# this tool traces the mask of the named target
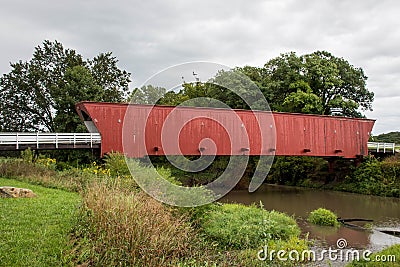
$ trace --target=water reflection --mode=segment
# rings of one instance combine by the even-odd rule
[[[400,199],[371,196],[341,192],[316,190],[272,185],[263,185],[260,189],[253,193],[249,193],[246,191],[232,191],[221,200],[223,202],[233,202],[247,204],[263,202],[265,209],[281,211],[295,216],[304,233],[309,232],[309,237],[318,239],[326,245],[335,247],[337,239],[344,238],[347,240],[349,247],[358,248],[368,248],[376,250],[388,245],[400,243],[400,238],[389,235],[373,230],[367,231],[354,228],[342,227],[338,229],[330,227],[320,227],[308,224],[305,219],[312,210],[322,207],[332,210],[340,217],[345,218],[356,218],[373,219],[373,228],[377,227],[382,228],[389,227],[400,230]]]

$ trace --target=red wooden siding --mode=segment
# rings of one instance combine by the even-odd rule
[[[313,156],[354,158],[368,154],[367,142],[375,120],[299,114],[237,110],[233,111],[222,109],[199,108],[159,106],[135,105],[122,104],[108,103],[81,102],[77,104],[77,111],[83,120],[92,120],[102,137],[101,155],[113,151],[122,152],[132,157],[141,157],[145,155],[200,155],[201,150],[203,154],[230,155],[269,155],[302,156]],[[209,141],[213,139],[214,145]],[[123,146],[125,140],[125,151]]]

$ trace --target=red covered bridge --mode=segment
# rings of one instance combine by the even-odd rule
[[[375,120],[365,119],[285,113],[258,111],[234,110],[207,108],[138,105],[108,103],[82,102],[77,104],[76,109],[90,132],[99,132],[101,136],[101,155],[115,150],[124,153],[130,157],[142,157],[146,155],[197,155],[204,154],[227,155],[260,155],[303,156],[358,158],[368,154],[367,143]]]

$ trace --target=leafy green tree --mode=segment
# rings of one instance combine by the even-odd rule
[[[220,70],[214,78],[209,81],[212,86],[210,92],[211,97],[215,98],[228,105],[229,107],[239,109],[250,109],[250,105],[252,109],[269,110],[269,108],[264,106],[264,101],[261,100],[264,98],[263,92],[259,90],[258,84],[245,75],[244,76],[241,68],[236,68],[229,71]],[[250,74],[258,77],[257,69],[247,67],[246,70]]]
[[[129,102],[136,104],[156,104],[160,98],[161,99],[165,94],[166,92],[166,89],[162,87],[158,87],[150,85],[145,85],[147,86],[143,86],[140,88],[135,88],[134,90],[128,99]]]
[[[183,95],[188,99],[192,99],[202,97],[208,97],[210,92],[210,88],[208,84],[203,82],[193,82],[189,83],[185,82],[182,84],[182,88],[181,90]]]
[[[256,109],[265,109],[262,99],[264,95],[258,89],[256,84],[245,75],[242,72],[242,68],[237,68],[227,71],[221,70],[212,78],[205,82],[183,83],[181,92],[171,94],[165,97],[169,99],[175,97],[175,101],[168,100],[168,102],[173,103],[187,101],[184,105],[208,107],[216,107],[223,108],[227,106],[234,109],[249,109],[250,105]],[[247,71],[253,71],[252,67],[247,67]],[[253,74],[256,75],[256,69]]]
[[[272,109],[276,111],[282,111],[282,105],[286,97],[291,93],[298,91],[293,88],[291,88],[291,84],[305,79],[302,77],[303,67],[303,63],[301,58],[297,56],[294,52],[291,52],[286,54],[281,54],[281,56],[276,58],[272,59],[265,64],[261,76],[260,75],[261,81],[259,81],[263,86],[265,88],[263,92],[269,103]]]
[[[117,102],[124,101],[130,80],[130,74],[119,69],[117,65],[118,60],[109,53],[101,54],[93,59],[85,61],[75,50],[65,49],[61,43],[57,41],[52,42],[47,40],[35,48],[32,59],[26,62],[22,61],[11,63],[11,71],[0,78],[0,123],[2,131],[66,131],[70,132],[83,130],[82,124],[75,111],[75,103],[85,100]]]
[[[126,100],[128,91],[129,91],[130,75],[132,75],[125,70],[122,70],[117,66],[118,62],[117,58],[113,56],[111,52],[101,53],[97,56],[92,59],[87,61],[87,66],[91,73],[96,84],[101,86],[102,90],[102,101],[115,102],[123,102]]]
[[[305,81],[300,81],[291,84],[290,87],[292,89],[297,89],[297,91],[289,94],[285,99],[282,106],[282,111],[292,112],[299,113],[303,113],[320,114],[323,108],[322,106],[321,99],[316,95],[312,92],[310,86]]]
[[[336,57],[325,51],[319,51],[309,54],[298,56],[293,52],[282,54],[278,57],[267,62],[262,69],[247,66],[240,69],[246,74],[259,86],[270,105],[273,110],[278,111],[317,113],[328,115],[332,113],[332,108],[339,108],[344,116],[358,117],[362,117],[360,110],[372,110],[371,105],[375,95],[367,89],[366,84],[367,78],[361,68],[357,68],[353,66],[345,59]],[[319,97],[319,101],[316,101],[315,96]],[[304,104],[304,109],[300,107]],[[311,90],[306,89],[308,86]],[[298,88],[300,84],[302,88]]]
[[[367,89],[366,84],[367,78],[361,68],[356,68],[343,58],[338,58],[325,51],[318,51],[311,54],[303,56],[305,69],[304,73],[305,79],[309,84],[313,92],[321,98],[323,110],[321,114],[330,114],[332,108],[338,108],[342,109],[342,114],[346,116],[356,117],[360,117],[363,115],[358,111],[358,107],[364,110],[372,110],[372,103],[375,95]]]
[[[400,144],[400,132],[398,131],[394,132],[384,133],[377,136],[374,136],[372,137],[373,141],[380,142],[384,142]]]
[[[221,71],[206,83],[189,83],[183,84],[183,90],[177,93],[169,92],[161,102],[168,98],[167,103],[173,105],[179,104],[186,100],[198,97],[207,97],[219,100],[232,108],[249,109],[246,99],[252,104],[253,108],[265,109],[259,101],[264,95],[273,111],[281,111],[332,115],[332,109],[340,109],[343,116],[362,117],[360,110],[371,110],[371,105],[375,95],[367,89],[366,84],[367,78],[361,68],[356,68],[343,58],[338,58],[325,51],[318,51],[311,54],[300,56],[293,52],[283,54],[267,62],[262,68],[247,66],[234,69],[230,71]],[[250,83],[237,72],[247,75],[255,83]],[[202,106],[214,106],[209,103],[199,103],[200,99],[196,104]],[[259,95],[253,87],[258,87],[261,91],[263,96]],[[229,90],[234,88],[235,92]]]
[[[169,91],[162,97],[158,103],[158,104],[163,105],[177,106],[187,100],[188,100],[187,96],[184,95],[183,90],[178,91],[180,92]]]
[[[56,131],[65,132],[86,131],[86,130],[75,110],[75,103],[83,100],[100,101],[105,98],[103,96],[104,92],[100,86],[95,81],[88,68],[81,66],[75,66],[75,67],[67,69],[64,76],[64,81],[60,86],[53,89],[54,103],[54,108],[56,111],[53,121]]]
[[[185,105],[220,107],[217,103],[198,98],[210,98],[218,100],[232,108],[243,109],[250,108],[244,99],[251,103],[253,108],[265,110],[261,100],[264,96],[267,99],[272,110],[279,111],[319,114],[332,114],[333,109],[340,110],[342,115],[353,117],[362,117],[360,110],[371,110],[371,106],[374,96],[366,87],[366,77],[361,68],[356,68],[343,58],[338,58],[325,51],[318,51],[311,54],[300,56],[293,52],[283,54],[269,61],[261,68],[249,66],[239,67],[229,71],[219,71],[215,77],[206,82],[183,83],[181,91],[175,92],[168,92],[160,99],[159,104],[178,105],[190,99]],[[137,97],[144,99],[144,103],[153,93],[153,87],[142,88]],[[249,82],[246,78],[238,74],[239,72],[246,75],[254,82]],[[263,96],[258,93],[256,86],[261,90]]]

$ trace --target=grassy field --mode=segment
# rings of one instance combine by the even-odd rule
[[[0,186],[11,186],[28,188],[34,191],[37,196],[36,198],[21,198],[17,199],[7,198],[0,198],[0,266],[57,266],[62,265],[62,256],[63,251],[67,250],[68,236],[73,225],[73,217],[77,206],[80,202],[80,198],[78,194],[55,189],[51,189],[10,179],[0,178]]]

